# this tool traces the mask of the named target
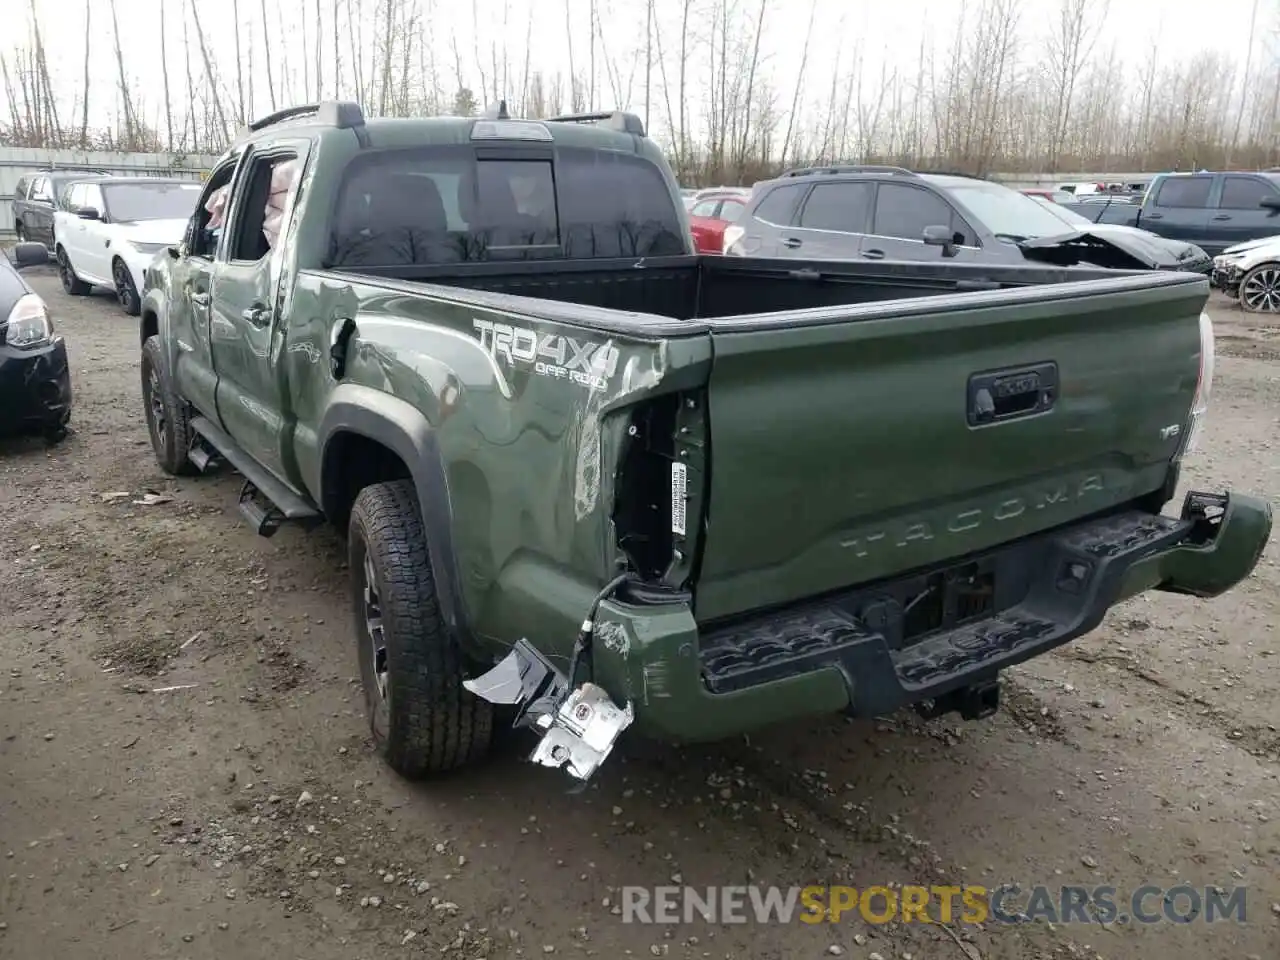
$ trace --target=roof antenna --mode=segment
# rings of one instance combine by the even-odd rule
[[[484,111],[483,118],[487,119],[502,120],[506,120],[510,119],[506,100],[502,99],[491,105]]]

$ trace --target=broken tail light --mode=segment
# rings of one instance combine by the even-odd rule
[[[1210,399],[1214,374],[1216,351],[1213,323],[1207,312],[1201,312],[1199,319],[1200,343],[1200,354],[1197,384],[1188,417],[1183,445],[1179,451],[1177,459],[1181,460],[1187,454],[1196,449],[1202,430]]]

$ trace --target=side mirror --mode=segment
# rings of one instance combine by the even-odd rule
[[[1261,199],[1259,205],[1263,208],[1274,211],[1280,210],[1280,197],[1276,196],[1269,196]]]
[[[35,242],[26,242],[15,245],[13,252],[13,263],[19,269],[32,266],[46,265],[50,259],[48,248],[41,243]]]
[[[166,248],[166,252],[171,259],[176,260],[181,259],[184,254],[182,248],[186,245],[184,244],[178,246],[170,245]]]
[[[923,242],[927,245],[941,247],[942,256],[948,258],[955,256],[955,234],[948,226],[938,225],[932,225],[924,228],[922,236]]]
[[[101,220],[101,213],[97,208],[91,207],[78,207],[74,212],[78,218],[88,220]]]

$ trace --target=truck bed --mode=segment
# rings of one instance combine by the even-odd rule
[[[461,272],[458,265],[375,268],[358,272],[359,277],[427,283],[668,318],[682,321],[791,311],[988,290],[1013,289],[1127,276],[1146,277],[1146,273],[1073,267],[1069,269],[1035,265],[1001,266],[962,264],[824,262],[709,256],[683,256],[664,258],[555,262],[537,261],[468,263]]]
[[[401,363],[418,370],[456,353],[457,334],[478,338],[494,359],[504,432],[541,447],[521,458],[536,474],[576,476],[597,454],[576,426],[610,410],[606,477],[618,476],[616,534],[634,565],[671,586],[694,585],[698,620],[704,623],[942,564],[1131,503],[1165,488],[1197,389],[1207,280],[1196,274],[1023,267],[781,261],[728,257],[680,257],[612,262],[469,264],[465,279],[452,267],[387,270],[388,276],[319,271],[317,285],[348,285],[370,335],[408,315],[423,322],[416,340],[403,340]],[[522,516],[578,516],[594,498],[572,485]],[[631,436],[661,435],[659,446],[628,461],[622,431]],[[671,474],[675,437],[687,444],[686,474]],[[453,374],[489,391],[487,368]],[[689,517],[677,516],[671,500],[687,484]],[[504,445],[487,472],[498,476],[511,455]],[[492,500],[503,504],[536,495],[523,488]],[[677,410],[706,411],[699,423],[683,423]],[[498,525],[521,528],[520,514]]]

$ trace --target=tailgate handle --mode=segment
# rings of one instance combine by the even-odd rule
[[[1028,367],[990,371],[974,374],[968,379],[967,396],[967,417],[969,425],[974,427],[1001,423],[1044,413],[1052,409],[1056,401],[1058,389],[1058,370],[1055,362],[1043,362]]]

